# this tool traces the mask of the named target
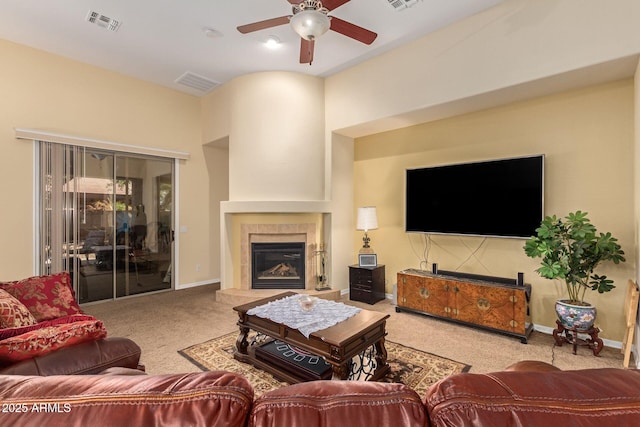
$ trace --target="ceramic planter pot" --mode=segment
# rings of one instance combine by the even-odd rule
[[[595,322],[597,312],[596,307],[590,304],[586,305],[579,305],[571,304],[566,300],[558,300],[555,305],[555,309],[559,320],[566,329],[571,329],[576,328],[577,331],[586,331],[592,328]]]

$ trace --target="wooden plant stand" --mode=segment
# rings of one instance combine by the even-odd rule
[[[561,346],[565,342],[573,345],[573,355],[577,354],[577,346],[581,345],[589,347],[593,352],[594,356],[598,356],[603,347],[603,341],[598,336],[600,331],[599,328],[595,327],[585,331],[578,331],[575,327],[569,329],[563,326],[559,320],[556,320],[557,328],[553,330],[553,335],[557,346]],[[590,338],[584,339],[579,338],[577,334],[585,334],[590,336]]]

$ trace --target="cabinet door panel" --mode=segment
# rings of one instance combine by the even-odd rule
[[[423,311],[423,298],[421,297],[422,281],[421,277],[410,275],[398,275],[398,305],[415,310]]]
[[[422,284],[423,288],[422,293],[424,311],[438,316],[447,317],[452,317],[453,306],[451,296],[452,285],[450,281],[437,278],[423,278]]]
[[[454,292],[456,300],[456,308],[455,312],[457,320],[473,323],[492,328],[503,330],[513,330],[513,290],[507,288],[488,286],[460,282],[456,284],[458,292]]]
[[[512,331],[517,333],[524,334],[528,325],[530,321],[530,316],[528,310],[529,306],[528,305],[529,303],[527,293],[524,289],[514,290],[513,296],[514,300],[514,313],[512,325]]]

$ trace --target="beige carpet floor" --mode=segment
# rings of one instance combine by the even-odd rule
[[[142,347],[142,360],[150,374],[190,372],[200,371],[197,367],[179,354],[179,350],[237,330],[237,316],[230,305],[215,301],[216,284],[177,291],[167,292],[84,306],[86,312],[104,321],[109,335],[129,337]],[[619,349],[605,347],[598,358],[587,348],[578,348],[577,355],[573,355],[571,346],[556,347],[552,336],[534,331],[527,344],[522,344],[519,339],[450,323],[420,315],[395,312],[395,306],[389,301],[382,301],[372,305],[355,302],[343,298],[343,302],[367,309],[389,313],[390,317],[387,322],[388,340],[472,366],[470,371],[479,373],[497,371],[520,360],[528,359],[545,361],[563,369],[573,369],[607,367],[621,368],[623,359]]]
[[[469,366],[461,363],[386,340],[387,360],[391,368],[389,374],[381,381],[386,382],[402,383],[409,386],[421,395],[425,394],[430,385],[447,376],[467,371]],[[252,365],[235,360],[233,356],[235,350],[238,333],[234,332],[193,345],[178,352],[203,370],[223,370],[239,373],[249,379],[257,395],[280,387],[287,384],[280,381],[265,371],[253,368]],[[366,375],[361,377],[355,379],[366,379]]]

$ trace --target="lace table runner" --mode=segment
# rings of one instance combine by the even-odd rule
[[[263,305],[255,307],[247,311],[247,314],[265,318],[275,322],[284,324],[299,331],[307,338],[314,332],[333,326],[359,313],[362,309],[341,303],[317,298],[313,307],[310,311],[303,311],[298,300],[304,295],[299,294],[273,301]]]

